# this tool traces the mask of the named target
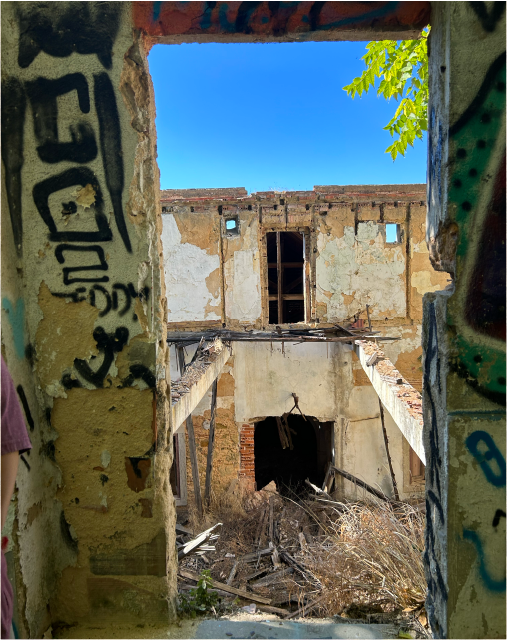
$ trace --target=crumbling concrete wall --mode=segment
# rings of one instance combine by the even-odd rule
[[[433,265],[454,274],[452,289],[425,295],[423,331],[424,369],[424,390],[423,395],[427,467],[427,523],[425,561],[428,584],[427,607],[434,637],[504,637],[506,632],[505,605],[506,548],[505,543],[505,217],[505,3],[432,3],[432,29],[430,39],[430,78],[427,239]]]
[[[34,447],[29,457],[30,469],[20,469],[15,530],[18,603],[23,630],[29,637],[41,637],[49,623],[72,624],[83,620],[127,622],[144,618],[167,620],[175,595],[173,510],[168,481],[172,454],[167,404],[164,290],[161,269],[161,225],[155,152],[154,103],[143,42],[133,33],[130,3],[56,3],[6,2],[2,8],[2,225],[3,316],[1,343],[16,382],[21,385],[34,423],[29,426]]]

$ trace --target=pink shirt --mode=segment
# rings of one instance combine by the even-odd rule
[[[2,357],[1,362],[1,455],[18,451],[22,453],[32,448],[28,436],[22,411],[12,379]],[[2,550],[1,561],[1,638],[9,638],[12,619],[13,605],[13,597],[12,588],[7,576],[7,564]]]

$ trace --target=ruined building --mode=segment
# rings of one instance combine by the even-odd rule
[[[370,186],[319,186],[308,192],[264,192],[247,195],[245,189],[171,190],[161,191],[164,257],[168,311],[168,340],[186,340],[189,362],[198,344],[191,344],[192,336],[224,329],[247,333],[234,342],[218,378],[212,490],[216,493],[232,488],[238,480],[247,487],[260,489],[275,478],[280,488],[309,479],[320,487],[330,463],[393,495],[393,487],[383,434],[379,397],[354,350],[354,341],[307,342],[302,343],[266,341],[262,332],[308,326],[321,329],[367,321],[366,304],[372,325],[381,335],[398,339],[382,343],[384,352],[403,377],[405,396],[412,387],[422,390],[422,295],[446,288],[450,275],[432,269],[425,240],[426,185]],[[420,496],[424,493],[422,415],[414,412],[397,426],[388,410],[383,417],[400,498]],[[185,504],[193,495],[190,456],[186,465],[185,412],[180,412],[181,394],[173,398],[175,444],[179,451],[176,463],[178,504]],[[204,488],[212,394],[211,387],[192,412],[198,462]],[[293,449],[280,443],[276,420],[294,406],[294,393],[305,419],[297,409],[289,418]],[[356,484],[337,476],[336,486],[347,498],[361,495]],[[175,342],[171,354],[172,380],[180,378]],[[400,395],[397,401],[403,407],[406,398]]]
[[[185,439],[178,430],[193,411],[200,468],[204,466],[209,387],[218,374],[215,491],[226,490],[234,479],[262,483],[272,471],[267,431],[256,441],[269,420],[291,410],[295,395],[312,428],[291,414],[292,429],[306,439],[316,463],[307,476],[319,479],[328,459],[390,492],[378,397],[387,410],[384,414],[400,495],[409,496],[417,476],[411,448],[425,466],[427,610],[434,637],[505,637],[505,3],[451,2],[257,2],[2,2],[2,349],[25,412],[33,448],[21,464],[6,533],[10,539],[7,556],[16,595],[16,622],[23,637],[41,638],[51,625],[137,625],[139,618],[163,624],[174,617],[176,589],[175,510],[171,482],[184,502]],[[175,193],[161,200],[157,162],[154,99],[146,54],[152,45],[191,42],[279,42],[414,39],[431,23],[429,51],[428,167],[426,193],[419,187],[351,191],[327,187],[301,194],[206,194],[203,200]],[[409,399],[378,375],[386,361],[368,367],[369,355],[337,328],[327,344],[234,341],[231,352],[216,349],[194,390],[180,395],[170,381],[180,377],[166,339],[223,326],[241,333],[300,325],[326,329],[355,317],[369,303],[374,331],[400,340],[380,343],[400,379],[423,389],[423,425],[407,409]],[[354,496],[355,488],[341,476],[335,485]],[[397,224],[393,243],[384,238],[386,224]],[[179,471],[173,467],[173,442],[177,442]],[[191,298],[183,282],[196,287]],[[194,499],[187,481],[187,501]]]

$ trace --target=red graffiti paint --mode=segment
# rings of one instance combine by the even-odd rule
[[[421,30],[428,24],[430,15],[430,2],[283,2],[279,3],[263,2],[174,2],[134,1],[133,6],[134,25],[150,36],[246,35],[278,37],[333,31],[348,31],[352,39],[361,39],[354,31],[364,31],[364,39],[386,38],[386,32],[399,34],[399,39],[412,36],[414,31]]]

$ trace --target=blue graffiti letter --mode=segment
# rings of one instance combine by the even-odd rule
[[[484,431],[474,431],[466,440],[466,444],[470,452],[478,462],[488,481],[496,487],[504,487],[506,484],[506,461],[490,434]],[[487,448],[486,451],[479,451],[479,445],[482,441]],[[498,470],[489,463],[494,459],[498,466]]]

